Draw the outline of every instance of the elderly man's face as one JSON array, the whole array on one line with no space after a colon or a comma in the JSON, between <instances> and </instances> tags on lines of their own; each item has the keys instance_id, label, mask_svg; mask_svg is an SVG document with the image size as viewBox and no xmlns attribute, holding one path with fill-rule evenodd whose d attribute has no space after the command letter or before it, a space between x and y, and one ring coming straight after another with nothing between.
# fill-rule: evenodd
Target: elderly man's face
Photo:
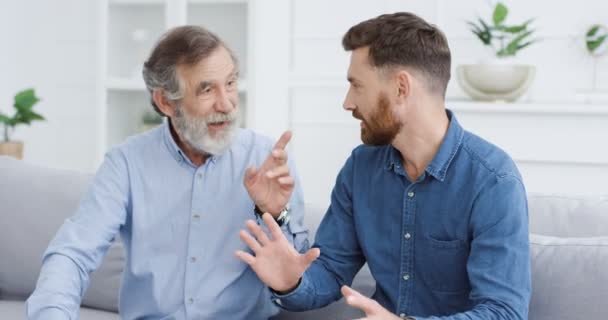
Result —
<instances>
[{"instance_id":1,"label":"elderly man's face","mask_svg":"<svg viewBox=\"0 0 608 320\"><path fill-rule=\"evenodd\" d=\"M223 47L219 47L207 58L194 65L180 65L177 70L177 74L185 85L184 97L177 105L176 112L172 120L175 129L182 139L191 147L199 152L213 155L220 154L228 148L234 137L240 121L238 109L238 90L237 86L238 70L229 52Z\"/></svg>"}]
</instances>

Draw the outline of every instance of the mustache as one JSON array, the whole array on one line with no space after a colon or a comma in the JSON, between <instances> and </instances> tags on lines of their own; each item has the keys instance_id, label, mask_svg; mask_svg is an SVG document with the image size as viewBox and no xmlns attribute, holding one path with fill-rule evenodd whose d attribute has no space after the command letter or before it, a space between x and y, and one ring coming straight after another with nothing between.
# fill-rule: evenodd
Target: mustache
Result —
<instances>
[{"instance_id":1,"label":"mustache","mask_svg":"<svg viewBox=\"0 0 608 320\"><path fill-rule=\"evenodd\" d=\"M238 111L234 111L230 113L215 113L211 114L205 118L205 122L206 124L223 122L231 122L236 120L238 115L237 114Z\"/></svg>"},{"instance_id":2,"label":"mustache","mask_svg":"<svg viewBox=\"0 0 608 320\"><path fill-rule=\"evenodd\" d=\"M363 118L361 114L356 110L355 109L352 113L352 115L355 119L362 120L363 120Z\"/></svg>"}]
</instances>

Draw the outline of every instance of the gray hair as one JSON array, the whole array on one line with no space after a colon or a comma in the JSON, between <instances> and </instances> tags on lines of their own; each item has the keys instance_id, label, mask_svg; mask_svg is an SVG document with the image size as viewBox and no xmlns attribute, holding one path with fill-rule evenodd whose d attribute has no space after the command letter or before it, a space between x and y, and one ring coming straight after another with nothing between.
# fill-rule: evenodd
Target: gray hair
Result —
<instances>
[{"instance_id":1,"label":"gray hair","mask_svg":"<svg viewBox=\"0 0 608 320\"><path fill-rule=\"evenodd\" d=\"M182 26L171 29L162 36L152 51L148 60L144 63L143 72L143 78L146 85L147 89L151 95L157 90L162 90L166 98L172 101L180 101L184 96L185 86L182 79L177 75L177 69L179 65L190 65L195 64L206 58L219 47L224 47L230 54L235 64L239 63L232 51L225 44L221 39L211 32L200 26ZM164 116L152 98L151 103L156 112Z\"/></svg>"}]
</instances>

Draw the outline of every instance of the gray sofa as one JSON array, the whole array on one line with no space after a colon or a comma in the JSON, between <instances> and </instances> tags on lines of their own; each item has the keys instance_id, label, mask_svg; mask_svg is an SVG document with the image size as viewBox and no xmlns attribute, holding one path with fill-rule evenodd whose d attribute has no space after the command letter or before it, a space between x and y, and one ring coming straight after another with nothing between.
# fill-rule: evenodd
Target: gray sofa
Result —
<instances>
[{"instance_id":1,"label":"gray sofa","mask_svg":"<svg viewBox=\"0 0 608 320\"><path fill-rule=\"evenodd\" d=\"M533 296L530 308L530 319L536 320L555 319L606 319L608 312L608 228L608 197L581 198L543 195L531 195L530 201L531 245L533 272ZM40 266L41 257L48 243L64 220L74 212L81 196L91 179L91 175L61 170L43 168L5 157L0 157L0 278L0 319L24 319L24 301L34 289ZM82 302L80 319L86 320L119 319L117 312L117 299L123 260L122 244L118 241L113 245L100 268L92 274L91 283ZM361 314L340 301L322 309L303 313L281 312L275 319L285 320L304 319L346 319L359 318ZM365 267L356 278L354 287L369 295L374 291L374 281ZM324 208L309 206L306 218L313 234L324 212Z\"/></svg>"}]
</instances>

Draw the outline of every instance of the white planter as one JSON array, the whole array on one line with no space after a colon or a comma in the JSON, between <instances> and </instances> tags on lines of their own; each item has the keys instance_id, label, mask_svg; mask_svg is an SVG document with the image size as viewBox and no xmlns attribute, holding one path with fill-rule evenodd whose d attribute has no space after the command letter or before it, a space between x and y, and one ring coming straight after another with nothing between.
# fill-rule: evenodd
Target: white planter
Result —
<instances>
[{"instance_id":1,"label":"white planter","mask_svg":"<svg viewBox=\"0 0 608 320\"><path fill-rule=\"evenodd\" d=\"M534 79L535 71L535 67L530 65L512 64L483 63L477 64L461 65L457 67L457 76L459 84L465 92L475 100L490 101L506 101L511 102L516 100L524 94Z\"/></svg>"}]
</instances>

